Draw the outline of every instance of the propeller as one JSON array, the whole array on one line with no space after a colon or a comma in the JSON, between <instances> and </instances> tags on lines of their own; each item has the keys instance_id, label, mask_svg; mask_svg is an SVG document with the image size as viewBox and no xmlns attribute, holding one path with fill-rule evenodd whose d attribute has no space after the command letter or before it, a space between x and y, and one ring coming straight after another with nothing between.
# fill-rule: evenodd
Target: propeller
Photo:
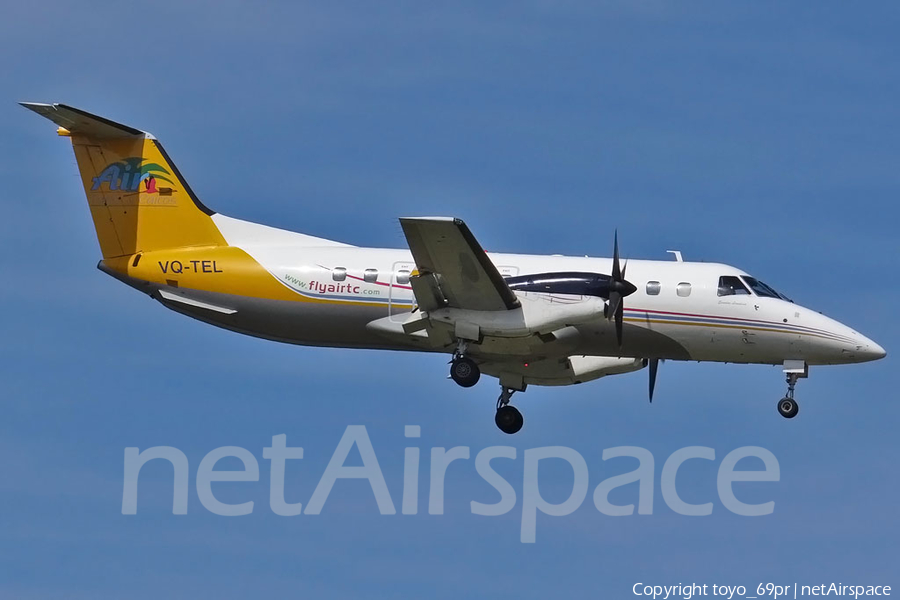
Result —
<instances>
[{"instance_id":1,"label":"propeller","mask_svg":"<svg viewBox=\"0 0 900 600\"><path fill-rule=\"evenodd\" d=\"M609 287L609 308L607 314L607 319L615 321L615 326L618 345L622 346L624 308L623 298L635 292L637 288L625 279L625 275L627 266L627 260L624 266L620 266L618 243L616 230L614 237L614 247L612 271Z\"/></svg>"}]
</instances>

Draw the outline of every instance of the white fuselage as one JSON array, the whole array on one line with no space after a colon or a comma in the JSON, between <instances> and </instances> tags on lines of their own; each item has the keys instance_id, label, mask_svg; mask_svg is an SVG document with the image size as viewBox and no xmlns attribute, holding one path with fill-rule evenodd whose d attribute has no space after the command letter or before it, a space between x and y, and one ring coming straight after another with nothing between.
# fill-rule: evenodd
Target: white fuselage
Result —
<instances>
[{"instance_id":1,"label":"white fuselage","mask_svg":"<svg viewBox=\"0 0 900 600\"><path fill-rule=\"evenodd\" d=\"M570 322L554 323L558 339L542 345L534 335L493 336L490 330L473 354L497 361L517 356L537 358L575 355L774 364L803 359L808 365L862 362L885 355L878 344L837 321L790 301L753 294L719 296L719 277L747 275L741 270L723 264L668 261L628 260L627 278L638 290L626 298L623 345L617 343L614 328L599 309L598 298L517 292L523 303L536 300L563 306L590 302L591 311L566 308L580 314ZM198 291L185 293L198 302L228 308L238 314L225 314L186 304L163 301L170 308L243 333L296 344L405 350L452 351L452 346L438 347L402 333L402 323L408 319L415 303L408 277L416 268L409 250L354 247L260 226L249 229L241 222L216 214L219 227L230 238L229 243L244 250L302 302L289 302ZM567 271L611 273L611 259L601 258L490 253L489 257L504 277L538 273Z\"/></svg>"}]
</instances>

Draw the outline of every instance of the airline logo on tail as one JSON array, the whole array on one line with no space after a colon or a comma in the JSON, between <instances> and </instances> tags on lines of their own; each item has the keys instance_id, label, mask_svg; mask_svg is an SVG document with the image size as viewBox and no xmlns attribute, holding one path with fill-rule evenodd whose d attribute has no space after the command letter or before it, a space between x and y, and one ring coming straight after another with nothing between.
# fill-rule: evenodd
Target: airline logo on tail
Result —
<instances>
[{"instance_id":1,"label":"airline logo on tail","mask_svg":"<svg viewBox=\"0 0 900 600\"><path fill-rule=\"evenodd\" d=\"M114 191L118 190L130 192L137 192L141 190L141 182L146 193L155 193L159 191L156 186L158 180L173 183L168 177L172 175L167 169L156 163L151 162L145 163L145 159L138 157L130 157L118 162L111 163L96 177L92 177L93 183L91 191L99 191L104 183L108 185L108 191Z\"/></svg>"}]
</instances>

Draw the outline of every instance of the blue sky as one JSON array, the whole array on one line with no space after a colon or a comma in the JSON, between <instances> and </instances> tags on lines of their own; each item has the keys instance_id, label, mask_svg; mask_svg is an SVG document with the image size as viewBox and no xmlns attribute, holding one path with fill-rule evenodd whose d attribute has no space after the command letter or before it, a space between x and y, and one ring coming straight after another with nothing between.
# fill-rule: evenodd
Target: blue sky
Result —
<instances>
[{"instance_id":1,"label":"blue sky","mask_svg":"<svg viewBox=\"0 0 900 600\"><path fill-rule=\"evenodd\" d=\"M892 366L900 335L895 317L900 141L897 10L893 3L675 3L649 2L400 3L94 3L90 10L63 2L5 5L0 22L0 174L4 183L0 227L0 454L0 598L236 598L274 594L309 597L627 597L634 583L849 583L898 585L897 377ZM445 380L445 360L435 356L290 347L239 336L176 315L94 269L100 257L69 144L44 121L15 105L18 100L64 102L156 133L204 203L224 214L364 245L402 247L398 215L442 214L463 217L488 250L607 255L615 227L627 256L658 259L676 247L689 259L728 262L756 274L796 300L849 324L883 344L890 357L874 364L816 369L798 387L801 416L787 422L774 409L785 388L780 370L771 367L665 363L652 406L646 402L646 372L569 388L533 388L518 399L527 427L511 438L493 425L494 381L466 391ZM631 467L599 459L604 448L627 445L649 448L658 462L654 515L613 518L598 513L590 500L568 517L539 517L536 545L519 544L520 506L501 518L472 516L468 502L497 500L470 460L449 469L444 516L429 516L424 484L418 516L380 516L366 482L339 482L320 516L277 517L268 508L268 470L261 449L281 432L306 455L288 468L287 499L306 503L347 425L366 424L396 506L400 504L405 424L422 425L423 460L430 447L514 445L520 457L497 468L520 491L524 449L560 444L580 451L590 467L590 487ZM779 458L782 481L745 488L746 501L776 501L773 515L753 519L730 514L716 497L715 470L724 454L742 445L764 446ZM253 515L225 519L203 510L193 489L193 474L206 452L223 445L243 446L260 460L260 482L216 484L221 500L257 502ZM189 514L171 515L171 474L165 465L148 464L141 476L139 514L121 515L123 448L173 445L186 453L192 470ZM715 502L712 517L686 518L667 509L658 490L659 468L672 451L691 445L715 447L717 461L685 464L678 490L690 502ZM563 463L540 473L546 497L561 502L573 476ZM613 500L635 502L634 487L619 490Z\"/></svg>"}]
</instances>

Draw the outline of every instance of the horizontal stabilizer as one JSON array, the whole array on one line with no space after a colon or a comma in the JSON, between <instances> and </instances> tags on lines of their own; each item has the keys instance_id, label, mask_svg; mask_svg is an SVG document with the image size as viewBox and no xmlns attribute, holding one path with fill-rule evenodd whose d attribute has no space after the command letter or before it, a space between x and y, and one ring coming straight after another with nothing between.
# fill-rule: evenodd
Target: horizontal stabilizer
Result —
<instances>
[{"instance_id":1,"label":"horizontal stabilizer","mask_svg":"<svg viewBox=\"0 0 900 600\"><path fill-rule=\"evenodd\" d=\"M143 137L154 138L151 134L63 104L51 104L20 102L22 106L48 119L72 134L85 136L100 139L125 138L138 136Z\"/></svg>"}]
</instances>

